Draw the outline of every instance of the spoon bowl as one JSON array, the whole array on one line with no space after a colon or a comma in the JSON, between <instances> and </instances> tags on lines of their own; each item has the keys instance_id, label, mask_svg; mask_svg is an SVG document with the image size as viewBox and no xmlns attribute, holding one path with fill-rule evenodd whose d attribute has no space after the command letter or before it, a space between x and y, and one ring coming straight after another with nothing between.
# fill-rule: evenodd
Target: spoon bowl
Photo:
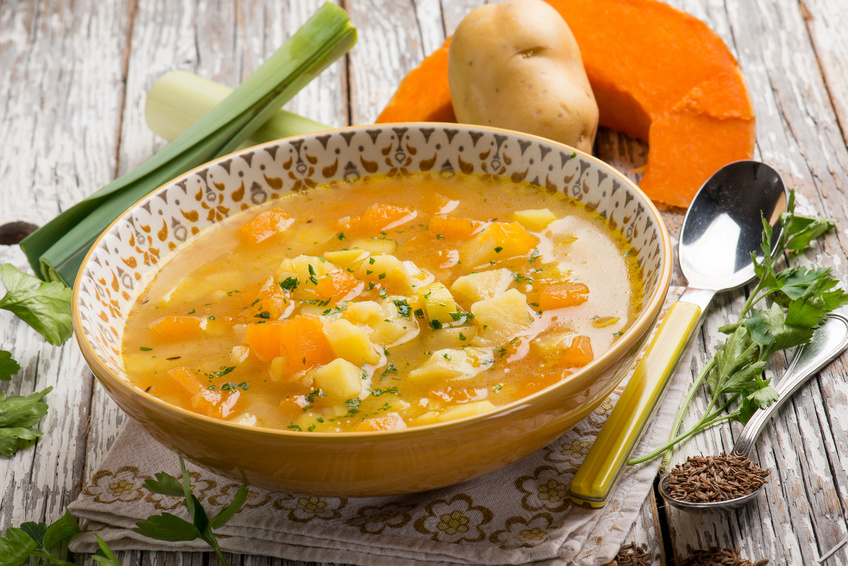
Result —
<instances>
[{"instance_id":1,"label":"spoon bowl","mask_svg":"<svg viewBox=\"0 0 848 566\"><path fill-rule=\"evenodd\" d=\"M768 421L791 396L812 376L816 374L844 351L848 345L848 319L840 314L831 314L823 325L816 330L808 344L797 349L783 377L777 385L778 400L763 410L759 410L749 419L736 441L730 455L735 456L750 457L754 443ZM664 475L659 482L659 492L667 504L682 510L692 512L722 511L741 507L756 498L766 488L764 484L749 494L729 500L710 502L688 502L673 498L668 494L667 485L669 475Z\"/></svg>"},{"instance_id":2,"label":"spoon bowl","mask_svg":"<svg viewBox=\"0 0 848 566\"><path fill-rule=\"evenodd\" d=\"M787 207L787 194L779 174L768 165L754 161L738 161L721 168L700 189L685 216L679 237L679 262L689 288L725 291L747 284L755 275L751 254L763 257L761 248L763 225L763 218L779 232L779 216Z\"/></svg>"}]
</instances>

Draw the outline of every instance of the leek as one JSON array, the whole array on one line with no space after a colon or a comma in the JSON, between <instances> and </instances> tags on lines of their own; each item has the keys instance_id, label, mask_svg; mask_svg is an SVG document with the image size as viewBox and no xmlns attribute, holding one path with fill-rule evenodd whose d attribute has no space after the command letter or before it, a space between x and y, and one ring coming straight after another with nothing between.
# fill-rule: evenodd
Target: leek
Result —
<instances>
[{"instance_id":1,"label":"leek","mask_svg":"<svg viewBox=\"0 0 848 566\"><path fill-rule=\"evenodd\" d=\"M132 171L113 181L58 216L22 241L21 246L36 274L45 280L60 281L71 287L84 257L101 232L136 202L152 191L187 171L215 158L232 152L298 91L330 64L350 49L356 41L356 32L344 10L327 2L274 54L223 101L167 146Z\"/></svg>"},{"instance_id":2,"label":"leek","mask_svg":"<svg viewBox=\"0 0 848 566\"><path fill-rule=\"evenodd\" d=\"M145 119L152 132L171 142L190 127L231 93L232 89L216 82L186 71L172 71L163 75L154 82L147 94L145 108ZM281 109L276 112L255 132L242 143L244 148L283 138L329 129L329 126L291 112Z\"/></svg>"}]
</instances>

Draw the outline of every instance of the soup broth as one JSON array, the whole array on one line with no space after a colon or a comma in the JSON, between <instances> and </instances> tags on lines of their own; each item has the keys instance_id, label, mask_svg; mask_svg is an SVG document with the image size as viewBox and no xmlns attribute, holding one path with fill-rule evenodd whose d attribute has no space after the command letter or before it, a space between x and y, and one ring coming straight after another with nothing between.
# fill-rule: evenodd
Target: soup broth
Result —
<instances>
[{"instance_id":1,"label":"soup broth","mask_svg":"<svg viewBox=\"0 0 848 566\"><path fill-rule=\"evenodd\" d=\"M627 241L600 216L578 202L532 184L518 184L487 176L421 174L399 177L375 176L324 185L239 214L205 231L166 263L132 308L123 333L123 358L130 381L150 394L189 411L250 426L301 431L342 432L390 430L442 422L490 411L555 384L608 350L636 316L642 301L641 273Z\"/></svg>"}]
</instances>

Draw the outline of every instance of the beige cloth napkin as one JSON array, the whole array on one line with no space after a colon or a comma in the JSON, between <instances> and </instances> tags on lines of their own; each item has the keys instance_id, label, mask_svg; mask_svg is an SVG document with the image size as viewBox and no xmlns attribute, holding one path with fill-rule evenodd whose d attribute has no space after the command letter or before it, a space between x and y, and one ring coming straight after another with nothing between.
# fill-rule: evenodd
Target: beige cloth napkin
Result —
<instances>
[{"instance_id":1,"label":"beige cloth napkin","mask_svg":"<svg viewBox=\"0 0 848 566\"><path fill-rule=\"evenodd\" d=\"M411 495L374 498L311 497L252 488L244 508L225 526L215 531L224 552L265 555L283 559L382 566L445 566L478 564L599 565L610 562L626 540L648 494L659 466L658 460L626 469L607 505L600 510L586 509L572 504L568 496L571 480L623 388L623 383L611 397L567 434L546 447L506 468L452 487ZM115 550L209 550L202 542L171 543L147 539L131 530L136 522L165 511L188 518L178 499L146 492L141 483L161 470L180 477L178 456L150 437L140 426L129 422L79 498L69 507L74 515L85 520L86 531L71 543L74 552L94 552L96 531ZM688 381L682 368L671 382L665 398L635 453L642 453L664 442ZM240 483L190 465L194 493L212 515L231 500ZM681 289L673 289L668 300L676 299ZM683 359L680 368L691 366Z\"/></svg>"}]
</instances>

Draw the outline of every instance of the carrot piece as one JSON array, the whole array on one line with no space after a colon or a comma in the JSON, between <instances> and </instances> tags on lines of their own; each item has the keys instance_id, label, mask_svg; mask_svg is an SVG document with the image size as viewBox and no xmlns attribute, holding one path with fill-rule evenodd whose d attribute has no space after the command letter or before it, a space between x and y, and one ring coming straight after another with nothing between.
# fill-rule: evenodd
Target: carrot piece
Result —
<instances>
[{"instance_id":1,"label":"carrot piece","mask_svg":"<svg viewBox=\"0 0 848 566\"><path fill-rule=\"evenodd\" d=\"M594 359L590 338L582 335L578 335L572 341L570 345L563 350L558 360L561 367L583 367Z\"/></svg>"},{"instance_id":2,"label":"carrot piece","mask_svg":"<svg viewBox=\"0 0 848 566\"><path fill-rule=\"evenodd\" d=\"M177 367L166 372L166 375L187 394L192 395L203 389L203 385L197 377L195 373L191 372L187 367Z\"/></svg>"},{"instance_id":3,"label":"carrot piece","mask_svg":"<svg viewBox=\"0 0 848 566\"><path fill-rule=\"evenodd\" d=\"M538 242L537 238L531 234L518 222L506 223L494 222L487 228L487 232L496 246L497 253L504 257L511 257L523 255L528 253L535 248Z\"/></svg>"},{"instance_id":4,"label":"carrot piece","mask_svg":"<svg viewBox=\"0 0 848 566\"><path fill-rule=\"evenodd\" d=\"M485 389L481 390L473 388L458 387L450 386L446 386L432 391L432 395L452 404L460 404L467 403L484 399L487 393Z\"/></svg>"},{"instance_id":5,"label":"carrot piece","mask_svg":"<svg viewBox=\"0 0 848 566\"><path fill-rule=\"evenodd\" d=\"M338 270L329 273L322 277L318 278L318 282L315 286L315 290L320 300L325 301L329 300L336 302L352 299L363 291L364 287L364 283L360 280L347 272L342 270Z\"/></svg>"},{"instance_id":6,"label":"carrot piece","mask_svg":"<svg viewBox=\"0 0 848 566\"><path fill-rule=\"evenodd\" d=\"M401 416L397 412L392 412L384 415L365 419L357 426L357 430L362 432L369 431L376 431L397 430L406 428L406 424Z\"/></svg>"},{"instance_id":7,"label":"carrot piece","mask_svg":"<svg viewBox=\"0 0 848 566\"><path fill-rule=\"evenodd\" d=\"M209 323L207 317L197 316L164 316L152 322L149 327L153 335L158 341L167 342L181 341L195 339L202 337Z\"/></svg>"},{"instance_id":8,"label":"carrot piece","mask_svg":"<svg viewBox=\"0 0 848 566\"><path fill-rule=\"evenodd\" d=\"M195 394L191 399L192 406L196 412L212 417L219 418L227 418L235 412L235 406L240 397L240 391L236 389L224 391L225 390L215 390L203 389Z\"/></svg>"},{"instance_id":9,"label":"carrot piece","mask_svg":"<svg viewBox=\"0 0 848 566\"><path fill-rule=\"evenodd\" d=\"M396 92L376 120L377 123L419 121L444 122L457 122L452 106L447 78L448 57L450 37L442 46L426 58L402 80Z\"/></svg>"},{"instance_id":10,"label":"carrot piece","mask_svg":"<svg viewBox=\"0 0 848 566\"><path fill-rule=\"evenodd\" d=\"M755 121L752 101L737 61L719 36L701 21L658 0L546 0L563 16L578 42L586 71L600 110L600 125L649 142L648 160L640 186L653 200L685 208L705 180L722 165L733 161L752 158L755 140ZM435 117L434 109L450 107L447 62L448 41L407 75L377 121L447 121L447 113Z\"/></svg>"},{"instance_id":11,"label":"carrot piece","mask_svg":"<svg viewBox=\"0 0 848 566\"><path fill-rule=\"evenodd\" d=\"M549 284L540 286L538 300L538 306L540 310L549 310L580 305L588 299L589 287L582 283L572 282L565 282L561 283Z\"/></svg>"},{"instance_id":12,"label":"carrot piece","mask_svg":"<svg viewBox=\"0 0 848 566\"><path fill-rule=\"evenodd\" d=\"M280 350L285 359L287 374L292 375L318 365L323 365L331 361L335 358L330 344L324 332L322 322L317 316L303 314L281 324L279 340Z\"/></svg>"},{"instance_id":13,"label":"carrot piece","mask_svg":"<svg viewBox=\"0 0 848 566\"><path fill-rule=\"evenodd\" d=\"M276 357L280 356L281 352L280 348L282 331L285 322L275 321L271 321L263 324L252 324L247 326L245 341L251 350L261 361L269 361Z\"/></svg>"},{"instance_id":14,"label":"carrot piece","mask_svg":"<svg viewBox=\"0 0 848 566\"><path fill-rule=\"evenodd\" d=\"M257 244L285 231L294 221L285 212L276 209L272 209L259 214L241 226L238 231L239 236L242 241L249 244Z\"/></svg>"},{"instance_id":15,"label":"carrot piece","mask_svg":"<svg viewBox=\"0 0 848 566\"><path fill-rule=\"evenodd\" d=\"M568 369L560 372L549 372L538 375L530 376L521 382L516 388L516 398L523 398L542 390L561 381L567 376L573 374Z\"/></svg>"},{"instance_id":16,"label":"carrot piece","mask_svg":"<svg viewBox=\"0 0 848 566\"><path fill-rule=\"evenodd\" d=\"M460 218L437 215L432 217L428 225L428 231L434 234L443 236L450 239L464 239L468 238L479 231L483 226L483 222L478 221L466 218Z\"/></svg>"},{"instance_id":17,"label":"carrot piece","mask_svg":"<svg viewBox=\"0 0 848 566\"><path fill-rule=\"evenodd\" d=\"M414 219L417 215L417 211L406 207L402 207L386 204L375 203L365 210L362 215L350 219L345 226L346 230L374 235L378 232L394 228L402 225Z\"/></svg>"}]
</instances>

